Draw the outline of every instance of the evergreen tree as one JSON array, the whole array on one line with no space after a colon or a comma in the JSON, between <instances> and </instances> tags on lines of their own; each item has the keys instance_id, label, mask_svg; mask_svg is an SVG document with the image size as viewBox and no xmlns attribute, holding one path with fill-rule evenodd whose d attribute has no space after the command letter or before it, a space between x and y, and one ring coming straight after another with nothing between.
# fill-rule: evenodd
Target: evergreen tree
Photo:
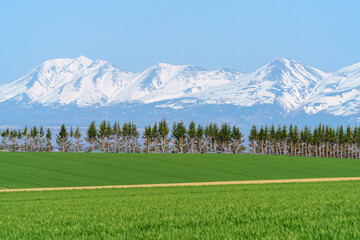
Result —
<instances>
[{"instance_id":1,"label":"evergreen tree","mask_svg":"<svg viewBox=\"0 0 360 240\"><path fill-rule=\"evenodd\" d=\"M241 153L245 150L245 147L243 145L244 140L243 139L243 134L241 133L239 128L235 126L233 126L232 133L231 132L232 146L232 152L236 154Z\"/></svg>"},{"instance_id":2,"label":"evergreen tree","mask_svg":"<svg viewBox=\"0 0 360 240\"><path fill-rule=\"evenodd\" d=\"M81 152L82 150L82 140L81 138L82 136L79 126L78 126L75 131L74 133L75 143L75 147L77 152Z\"/></svg>"},{"instance_id":3,"label":"evergreen tree","mask_svg":"<svg viewBox=\"0 0 360 240\"><path fill-rule=\"evenodd\" d=\"M281 155L282 153L281 149L282 133L282 129L280 124L277 128L275 135L276 143L276 155Z\"/></svg>"},{"instance_id":4,"label":"evergreen tree","mask_svg":"<svg viewBox=\"0 0 360 240\"><path fill-rule=\"evenodd\" d=\"M89 143L91 151L94 152L96 150L97 146L97 135L98 137L95 121L92 121L87 130L85 141Z\"/></svg>"},{"instance_id":5,"label":"evergreen tree","mask_svg":"<svg viewBox=\"0 0 360 240\"><path fill-rule=\"evenodd\" d=\"M305 131L306 143L306 147L307 155L305 156L310 156L311 148L312 137L313 138L312 132L310 127L305 126Z\"/></svg>"},{"instance_id":6,"label":"evergreen tree","mask_svg":"<svg viewBox=\"0 0 360 240\"><path fill-rule=\"evenodd\" d=\"M187 136L188 136L190 148L191 153L194 153L195 151L195 147L196 131L196 126L194 121L191 121L189 125L188 132Z\"/></svg>"},{"instance_id":7,"label":"evergreen tree","mask_svg":"<svg viewBox=\"0 0 360 240\"><path fill-rule=\"evenodd\" d=\"M168 123L167 123L165 118L159 122L159 132L160 144L160 148L162 152L163 154L164 152L169 150L168 147L169 142L168 135L170 131L169 126L168 128Z\"/></svg>"},{"instance_id":8,"label":"evergreen tree","mask_svg":"<svg viewBox=\"0 0 360 240\"><path fill-rule=\"evenodd\" d=\"M293 151L294 149L294 137L293 126L291 123L289 127L288 141L290 146L289 145L290 150L289 148L290 155L294 155Z\"/></svg>"},{"instance_id":9,"label":"evergreen tree","mask_svg":"<svg viewBox=\"0 0 360 240\"><path fill-rule=\"evenodd\" d=\"M44 140L45 133L43 127L44 126L41 126L39 132L38 148L40 152L44 151L45 149L44 145L45 143L45 138Z\"/></svg>"},{"instance_id":10,"label":"evergreen tree","mask_svg":"<svg viewBox=\"0 0 360 240\"><path fill-rule=\"evenodd\" d=\"M120 124L117 122L115 122L113 126L113 130L111 131L113 131L114 143L114 152L116 153L121 152L121 136L122 134Z\"/></svg>"},{"instance_id":11,"label":"evergreen tree","mask_svg":"<svg viewBox=\"0 0 360 240\"><path fill-rule=\"evenodd\" d=\"M153 146L154 152L157 153L158 151L159 136L159 132L158 127L156 122L154 125L153 125L151 138L154 145Z\"/></svg>"},{"instance_id":12,"label":"evergreen tree","mask_svg":"<svg viewBox=\"0 0 360 240\"><path fill-rule=\"evenodd\" d=\"M16 143L17 135L17 131L13 130L9 132L10 147L9 145L10 152L11 151L16 152L17 150L17 141Z\"/></svg>"},{"instance_id":13,"label":"evergreen tree","mask_svg":"<svg viewBox=\"0 0 360 240\"><path fill-rule=\"evenodd\" d=\"M230 145L231 137L231 129L229 124L225 123L223 123L219 132L219 140L222 152L227 153Z\"/></svg>"},{"instance_id":14,"label":"evergreen tree","mask_svg":"<svg viewBox=\"0 0 360 240\"><path fill-rule=\"evenodd\" d=\"M106 129L107 127L106 134L106 140L107 148L107 152L110 152L111 151L111 147L114 136L113 128L112 127L110 123L111 122L107 122Z\"/></svg>"},{"instance_id":15,"label":"evergreen tree","mask_svg":"<svg viewBox=\"0 0 360 240\"><path fill-rule=\"evenodd\" d=\"M324 157L329 157L330 152L329 151L330 145L330 141L331 133L330 128L329 126L325 126L324 139L323 137L324 143Z\"/></svg>"},{"instance_id":16,"label":"evergreen tree","mask_svg":"<svg viewBox=\"0 0 360 240\"><path fill-rule=\"evenodd\" d=\"M263 127L262 126L257 134L258 145L260 150L260 153L263 154L264 154L264 146L265 136L265 132Z\"/></svg>"},{"instance_id":17,"label":"evergreen tree","mask_svg":"<svg viewBox=\"0 0 360 240\"><path fill-rule=\"evenodd\" d=\"M300 146L300 135L299 130L297 126L298 125L295 125L293 131L293 138L294 150L293 155L297 156L298 154L298 153Z\"/></svg>"},{"instance_id":18,"label":"evergreen tree","mask_svg":"<svg viewBox=\"0 0 360 240\"><path fill-rule=\"evenodd\" d=\"M355 158L360 159L360 153L359 149L360 143L360 127L355 128L358 130L356 131L354 131L355 143L355 149L357 149L357 156L355 156Z\"/></svg>"},{"instance_id":19,"label":"evergreen tree","mask_svg":"<svg viewBox=\"0 0 360 240\"><path fill-rule=\"evenodd\" d=\"M121 148L123 152L130 152L131 147L130 144L130 134L129 123L125 122L126 123L123 123L121 130L122 139L121 140Z\"/></svg>"},{"instance_id":20,"label":"evergreen tree","mask_svg":"<svg viewBox=\"0 0 360 240\"><path fill-rule=\"evenodd\" d=\"M198 152L201 153L203 152L203 142L204 130L201 124L199 124L197 128L196 135L196 144Z\"/></svg>"},{"instance_id":21,"label":"evergreen tree","mask_svg":"<svg viewBox=\"0 0 360 240\"><path fill-rule=\"evenodd\" d=\"M69 133L68 133L66 128L64 124L62 124L62 125L57 136L56 141L59 146L59 151L66 152L69 150Z\"/></svg>"},{"instance_id":22,"label":"evergreen tree","mask_svg":"<svg viewBox=\"0 0 360 240\"><path fill-rule=\"evenodd\" d=\"M219 137L219 129L216 123L214 123L212 127L212 138L213 152L215 153L217 152Z\"/></svg>"},{"instance_id":23,"label":"evergreen tree","mask_svg":"<svg viewBox=\"0 0 360 240\"><path fill-rule=\"evenodd\" d=\"M264 128L264 152L265 154L269 154L269 129L267 125Z\"/></svg>"},{"instance_id":24,"label":"evergreen tree","mask_svg":"<svg viewBox=\"0 0 360 240\"><path fill-rule=\"evenodd\" d=\"M346 144L347 152L347 158L352 158L351 155L352 146L353 140L353 136L351 135L353 135L351 127L348 125L347 127L345 140Z\"/></svg>"},{"instance_id":25,"label":"evergreen tree","mask_svg":"<svg viewBox=\"0 0 360 240\"><path fill-rule=\"evenodd\" d=\"M29 135L27 126L26 125L22 134L23 135L25 139L24 140L24 151L29 151Z\"/></svg>"},{"instance_id":26,"label":"evergreen tree","mask_svg":"<svg viewBox=\"0 0 360 240\"><path fill-rule=\"evenodd\" d=\"M23 130L19 129L17 134L18 144L18 150L21 151L22 149L22 142L21 144L23 136L22 131Z\"/></svg>"},{"instance_id":27,"label":"evergreen tree","mask_svg":"<svg viewBox=\"0 0 360 240\"><path fill-rule=\"evenodd\" d=\"M174 121L172 126L171 133L171 137L173 141L172 144L172 149L173 147L172 153L176 153L177 151L177 140L176 136L177 132L177 123L175 122Z\"/></svg>"},{"instance_id":28,"label":"evergreen tree","mask_svg":"<svg viewBox=\"0 0 360 240\"><path fill-rule=\"evenodd\" d=\"M276 132L274 124L272 124L272 125L269 132L269 139L271 143L271 149L270 154L276 155L275 154L275 147L276 149L275 142L275 138Z\"/></svg>"},{"instance_id":29,"label":"evergreen tree","mask_svg":"<svg viewBox=\"0 0 360 240\"><path fill-rule=\"evenodd\" d=\"M137 129L137 125L132 122L130 123L129 124L129 128L128 126L129 131L130 143L130 150L132 153L139 152L139 145L138 141L139 135L139 131Z\"/></svg>"},{"instance_id":30,"label":"evergreen tree","mask_svg":"<svg viewBox=\"0 0 360 240\"><path fill-rule=\"evenodd\" d=\"M343 148L345 140L345 136L344 132L343 125L340 125L337 130L337 135L339 147L339 154L340 158L343 158Z\"/></svg>"},{"instance_id":31,"label":"evergreen tree","mask_svg":"<svg viewBox=\"0 0 360 240\"><path fill-rule=\"evenodd\" d=\"M69 138L70 136L69 143L69 151L72 152L74 151L74 132L72 127L70 127Z\"/></svg>"},{"instance_id":32,"label":"evergreen tree","mask_svg":"<svg viewBox=\"0 0 360 240\"><path fill-rule=\"evenodd\" d=\"M284 123L282 130L281 137L283 145L283 155L286 155L286 148L287 132L287 127Z\"/></svg>"},{"instance_id":33,"label":"evergreen tree","mask_svg":"<svg viewBox=\"0 0 360 240\"><path fill-rule=\"evenodd\" d=\"M46 150L47 152L51 152L53 149L52 142L51 144L52 137L52 133L50 129L48 127L45 138L46 144L45 142L46 146Z\"/></svg>"},{"instance_id":34,"label":"evergreen tree","mask_svg":"<svg viewBox=\"0 0 360 240\"><path fill-rule=\"evenodd\" d=\"M206 145L205 143L206 147L206 152L212 152L212 131L213 125L211 122L210 124L206 125L204 133L205 135Z\"/></svg>"},{"instance_id":35,"label":"evergreen tree","mask_svg":"<svg viewBox=\"0 0 360 240\"><path fill-rule=\"evenodd\" d=\"M258 140L258 136L256 135L258 135L257 128L255 125L253 125L248 138L249 138L249 142L250 141L253 154L256 154L257 153L256 148L256 141Z\"/></svg>"},{"instance_id":36,"label":"evergreen tree","mask_svg":"<svg viewBox=\"0 0 360 240\"><path fill-rule=\"evenodd\" d=\"M181 121L178 123L174 123L172 131L172 137L174 138L175 146L176 144L176 149L182 153L184 152L184 148L186 143L186 139L187 131L185 126L183 122Z\"/></svg>"},{"instance_id":37,"label":"evergreen tree","mask_svg":"<svg viewBox=\"0 0 360 240\"><path fill-rule=\"evenodd\" d=\"M99 127L98 136L99 145L101 146L100 150L103 152L106 152L106 139L108 132L107 133L107 128L106 121L102 121Z\"/></svg>"},{"instance_id":38,"label":"evergreen tree","mask_svg":"<svg viewBox=\"0 0 360 240\"><path fill-rule=\"evenodd\" d=\"M9 147L9 143L8 143L10 135L10 131L8 127L7 129L2 132L1 135L3 139L2 138L2 143L3 149L8 151L10 150Z\"/></svg>"},{"instance_id":39,"label":"evergreen tree","mask_svg":"<svg viewBox=\"0 0 360 240\"><path fill-rule=\"evenodd\" d=\"M33 147L31 147L33 152L37 151L38 141L38 136L39 132L36 126L34 126L31 131L30 133L31 137L31 146Z\"/></svg>"},{"instance_id":40,"label":"evergreen tree","mask_svg":"<svg viewBox=\"0 0 360 240\"><path fill-rule=\"evenodd\" d=\"M330 128L330 142L331 146L330 149L330 153L329 157L335 157L335 152L336 136L336 132L334 128Z\"/></svg>"},{"instance_id":41,"label":"evergreen tree","mask_svg":"<svg viewBox=\"0 0 360 240\"><path fill-rule=\"evenodd\" d=\"M152 130L150 125L146 125L143 134L142 138L144 139L144 143L145 149L144 149L146 153L150 153L151 152L151 148L152 140L151 141L152 135Z\"/></svg>"}]
</instances>

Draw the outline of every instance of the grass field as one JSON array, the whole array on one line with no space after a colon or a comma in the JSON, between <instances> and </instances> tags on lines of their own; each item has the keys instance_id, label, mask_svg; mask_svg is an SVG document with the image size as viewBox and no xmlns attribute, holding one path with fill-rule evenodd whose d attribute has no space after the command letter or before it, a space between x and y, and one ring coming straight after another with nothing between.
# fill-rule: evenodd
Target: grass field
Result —
<instances>
[{"instance_id":1,"label":"grass field","mask_svg":"<svg viewBox=\"0 0 360 240\"><path fill-rule=\"evenodd\" d=\"M137 239L264 239L360 239L360 210L358 201L360 197L360 186L359 182L323 183L304 183L253 185L186 187L123 189L80 190L48 192L30 192L0 193L0 239Z\"/></svg>"},{"instance_id":2,"label":"grass field","mask_svg":"<svg viewBox=\"0 0 360 240\"><path fill-rule=\"evenodd\" d=\"M256 185L244 185L118 189L72 190L45 192L0 192L0 239L240 239L328 239L332 238L355 239L360 238L360 209L357 202L360 197L360 183L356 182L291 183ZM360 177L360 160L270 156L212 154L105 154L47 153L0 153L0 188L58 187L67 186L90 186L159 183L172 183L249 180L344 177Z\"/></svg>"},{"instance_id":3,"label":"grass field","mask_svg":"<svg viewBox=\"0 0 360 240\"><path fill-rule=\"evenodd\" d=\"M281 156L242 155L226 154L88 154L66 153L2 153L0 155L0 187L6 188L55 187L115 185L130 184L171 183L194 182L275 179L317 178L334 177L360 177L360 160L354 159L336 159Z\"/></svg>"}]
</instances>

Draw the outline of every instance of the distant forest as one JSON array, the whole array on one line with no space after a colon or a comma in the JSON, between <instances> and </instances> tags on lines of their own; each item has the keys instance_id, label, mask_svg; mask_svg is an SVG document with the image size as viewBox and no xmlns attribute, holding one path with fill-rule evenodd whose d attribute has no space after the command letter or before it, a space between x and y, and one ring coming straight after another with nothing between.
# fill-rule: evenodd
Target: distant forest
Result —
<instances>
[{"instance_id":1,"label":"distant forest","mask_svg":"<svg viewBox=\"0 0 360 240\"><path fill-rule=\"evenodd\" d=\"M64 152L83 152L132 153L228 153L238 154L243 153L257 154L280 155L344 158L360 158L360 127L353 127L349 126L345 128L341 125L335 128L331 126L320 124L313 129L307 126L301 129L292 124L279 126L269 125L258 127L254 125L248 135L249 147L244 146L245 138L239 127L224 123L220 124L210 123L204 126L193 121L187 126L182 122L173 122L171 128L165 118L151 125L147 125L141 133L134 122L126 122L121 125L119 122L112 123L103 121L98 127L94 121L88 127L84 137L79 128L68 128L63 124L54 139L57 146L57 151ZM1 141L0 150L16 152L54 152L52 130L35 127L20 129L6 129L1 132ZM142 138L142 145L138 142Z\"/></svg>"}]
</instances>

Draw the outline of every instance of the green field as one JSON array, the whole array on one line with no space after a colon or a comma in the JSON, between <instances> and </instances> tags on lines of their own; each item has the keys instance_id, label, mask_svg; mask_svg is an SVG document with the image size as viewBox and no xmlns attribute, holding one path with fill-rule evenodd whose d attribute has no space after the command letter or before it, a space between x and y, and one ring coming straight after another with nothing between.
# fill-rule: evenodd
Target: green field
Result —
<instances>
[{"instance_id":1,"label":"green field","mask_svg":"<svg viewBox=\"0 0 360 240\"><path fill-rule=\"evenodd\" d=\"M360 209L357 202L360 197L360 185L358 181L347 182L300 183L224 186L180 187L84 190L40 192L0 192L0 239L171 239L277 239L328 239L333 238L356 239L360 237ZM0 188L14 188L113 185L130 184L195 182L270 179L318 178L327 177L360 177L360 160L274 156L215 154L88 154L66 153L0 153Z\"/></svg>"},{"instance_id":2,"label":"green field","mask_svg":"<svg viewBox=\"0 0 360 240\"><path fill-rule=\"evenodd\" d=\"M330 177L360 177L360 160L354 159L339 159L278 156L219 154L104 154L96 153L92 154L78 153L6 153L2 152L0 156L0 187L9 188L52 187L89 186L158 183L170 183L193 182L271 179L315 178Z\"/></svg>"},{"instance_id":3,"label":"green field","mask_svg":"<svg viewBox=\"0 0 360 240\"><path fill-rule=\"evenodd\" d=\"M0 239L137 239L270 239L360 239L360 186L359 182L324 182L322 183L299 183L252 185L150 188L85 190L78 190L46 192L28 192L0 193Z\"/></svg>"}]
</instances>

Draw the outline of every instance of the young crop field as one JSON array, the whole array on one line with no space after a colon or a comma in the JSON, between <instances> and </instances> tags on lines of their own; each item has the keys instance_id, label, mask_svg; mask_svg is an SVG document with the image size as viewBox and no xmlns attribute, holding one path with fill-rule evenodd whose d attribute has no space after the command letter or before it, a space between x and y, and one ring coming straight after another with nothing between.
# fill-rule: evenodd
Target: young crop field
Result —
<instances>
[{"instance_id":1,"label":"young crop field","mask_svg":"<svg viewBox=\"0 0 360 240\"><path fill-rule=\"evenodd\" d=\"M255 155L217 154L105 154L95 153L91 154L79 153L11 153L1 152L0 157L0 188L63 187L117 185L138 184L171 183L253 180L277 179L318 178L347 177L360 177L360 160L356 159L315 158L303 157Z\"/></svg>"},{"instance_id":2,"label":"young crop field","mask_svg":"<svg viewBox=\"0 0 360 240\"><path fill-rule=\"evenodd\" d=\"M32 239L174 239L276 239L358 239L360 235L360 210L358 202L360 195L360 182L324 182L322 183L293 183L258 185L213 186L123 189L80 190L45 192L28 192L0 193L0 239L17 239L21 238Z\"/></svg>"}]
</instances>

